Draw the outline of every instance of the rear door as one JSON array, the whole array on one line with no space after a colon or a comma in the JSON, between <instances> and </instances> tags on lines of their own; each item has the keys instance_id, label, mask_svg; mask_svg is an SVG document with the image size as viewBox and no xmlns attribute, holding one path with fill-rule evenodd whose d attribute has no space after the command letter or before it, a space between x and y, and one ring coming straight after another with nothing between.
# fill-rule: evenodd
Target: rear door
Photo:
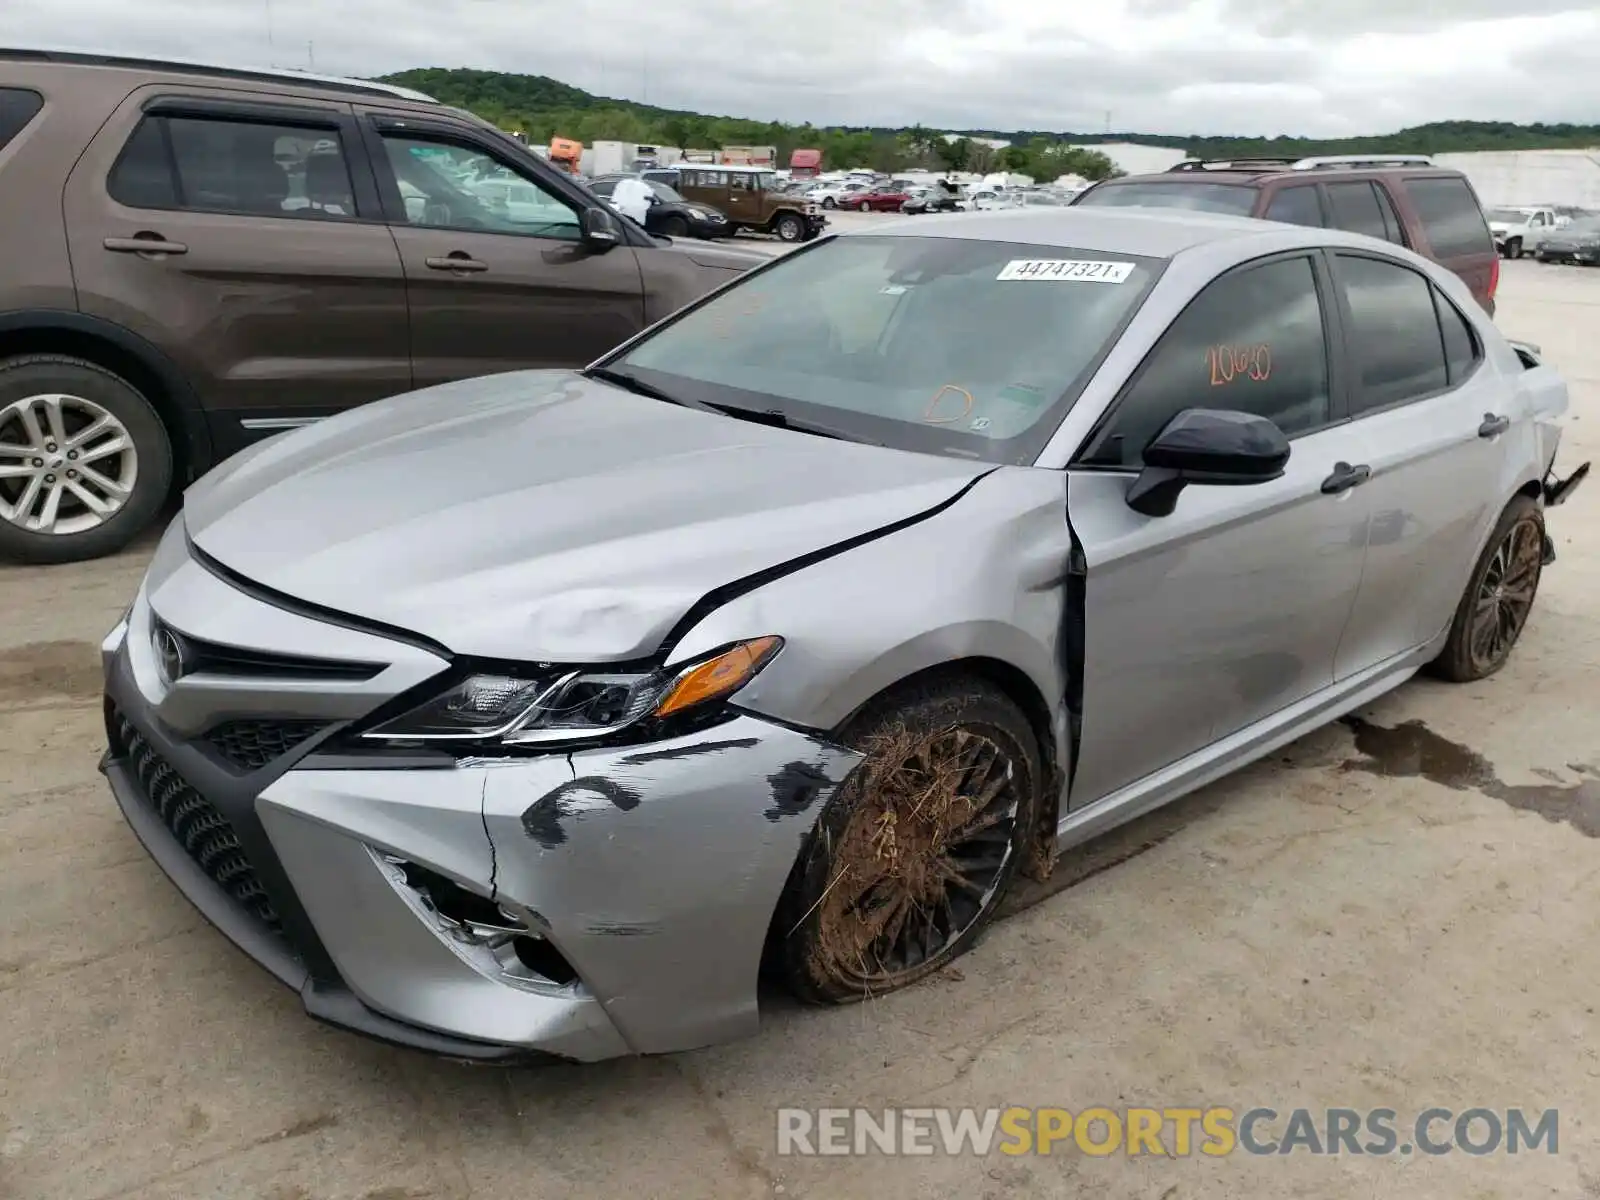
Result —
<instances>
[{"instance_id":1,"label":"rear door","mask_svg":"<svg viewBox=\"0 0 1600 1200\"><path fill-rule=\"evenodd\" d=\"M577 186L518 158L468 123L357 108L404 270L410 309L412 374L418 387L509 370L583 366L643 328L644 297L637 252L625 244L597 253L580 241L580 214L587 205ZM424 197L421 204L403 202L400 184Z\"/></svg>"},{"instance_id":2,"label":"rear door","mask_svg":"<svg viewBox=\"0 0 1600 1200\"><path fill-rule=\"evenodd\" d=\"M200 396L221 454L272 430L405 390L411 386L404 278L394 240L387 229L349 105L161 85L136 90L103 126L66 181L63 203L80 308L137 333L173 358Z\"/></svg>"},{"instance_id":3,"label":"rear door","mask_svg":"<svg viewBox=\"0 0 1600 1200\"><path fill-rule=\"evenodd\" d=\"M1407 205L1422 240L1412 248L1450 269L1467 283L1475 298L1492 314L1499 271L1498 255L1479 201L1464 176L1443 174L1402 177L1395 201Z\"/></svg>"},{"instance_id":4,"label":"rear door","mask_svg":"<svg viewBox=\"0 0 1600 1200\"><path fill-rule=\"evenodd\" d=\"M1333 227L1401 245L1406 245L1402 224L1383 185L1376 180L1358 179L1325 183L1324 189L1331 218L1329 224Z\"/></svg>"},{"instance_id":5,"label":"rear door","mask_svg":"<svg viewBox=\"0 0 1600 1200\"><path fill-rule=\"evenodd\" d=\"M1151 352L1068 469L1069 520L1084 555L1082 739L1073 785L1073 808L1093 802L1324 689L1332 682L1335 654L1362 576L1368 497L1360 486L1326 490L1343 465L1360 463L1361 445L1341 420L1341 363L1332 352L1335 303L1326 265L1318 255L1297 253L1246 265L1216 279L1187 306ZM1142 462L1142 449L1176 413L1187 408L1240 409L1271 418L1291 440L1292 453L1282 478L1252 486L1189 486L1169 516L1145 517L1126 505L1125 495Z\"/></svg>"},{"instance_id":6,"label":"rear door","mask_svg":"<svg viewBox=\"0 0 1600 1200\"><path fill-rule=\"evenodd\" d=\"M1507 473L1505 458L1510 451L1508 398L1493 372L1485 369L1482 346L1470 322L1420 271L1378 254L1341 251L1331 256L1342 302L1347 353L1351 363L1351 428L1364 442L1372 516L1361 588L1338 654L1337 677L1344 678L1424 644L1450 621L1473 559L1499 509L1495 491Z\"/></svg>"}]
</instances>

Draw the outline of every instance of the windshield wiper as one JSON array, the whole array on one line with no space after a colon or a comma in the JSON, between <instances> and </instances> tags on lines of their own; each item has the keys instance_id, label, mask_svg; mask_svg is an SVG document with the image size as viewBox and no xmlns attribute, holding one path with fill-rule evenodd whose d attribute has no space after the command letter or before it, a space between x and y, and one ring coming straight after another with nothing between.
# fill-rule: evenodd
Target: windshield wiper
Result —
<instances>
[{"instance_id":1,"label":"windshield wiper","mask_svg":"<svg viewBox=\"0 0 1600 1200\"><path fill-rule=\"evenodd\" d=\"M779 410L757 410L706 401L702 406L733 418L774 427L792 430L832 439L875 445L879 443L825 426L796 420Z\"/></svg>"},{"instance_id":2,"label":"windshield wiper","mask_svg":"<svg viewBox=\"0 0 1600 1200\"><path fill-rule=\"evenodd\" d=\"M641 396L681 406L695 408L700 406L666 392L640 379L631 373L615 370L608 367L600 366L590 368L580 373L585 377L610 383Z\"/></svg>"}]
</instances>

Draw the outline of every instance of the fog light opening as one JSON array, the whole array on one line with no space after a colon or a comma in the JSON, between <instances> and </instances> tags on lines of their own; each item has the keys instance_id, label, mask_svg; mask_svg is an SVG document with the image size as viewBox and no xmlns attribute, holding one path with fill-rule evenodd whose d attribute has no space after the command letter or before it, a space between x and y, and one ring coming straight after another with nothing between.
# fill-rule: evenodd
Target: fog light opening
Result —
<instances>
[{"instance_id":1,"label":"fog light opening","mask_svg":"<svg viewBox=\"0 0 1600 1200\"><path fill-rule=\"evenodd\" d=\"M577 973L566 959L552 944L541 937L532 935L514 937L512 947L517 958L524 967L542 977L563 985L575 983L578 979Z\"/></svg>"}]
</instances>

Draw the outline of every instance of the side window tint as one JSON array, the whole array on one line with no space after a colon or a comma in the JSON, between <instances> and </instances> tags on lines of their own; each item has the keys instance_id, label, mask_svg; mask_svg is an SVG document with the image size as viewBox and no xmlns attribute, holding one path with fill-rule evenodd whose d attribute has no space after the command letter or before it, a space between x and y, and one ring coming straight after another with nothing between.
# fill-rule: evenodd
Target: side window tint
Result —
<instances>
[{"instance_id":1,"label":"side window tint","mask_svg":"<svg viewBox=\"0 0 1600 1200\"><path fill-rule=\"evenodd\" d=\"M1439 320L1435 310L1431 284L1419 273L1399 265L1368 258L1338 254L1339 272L1352 318L1349 336L1351 353L1357 372L1357 388L1352 404L1353 415L1417 398L1445 389L1449 381Z\"/></svg>"},{"instance_id":2,"label":"side window tint","mask_svg":"<svg viewBox=\"0 0 1600 1200\"><path fill-rule=\"evenodd\" d=\"M1449 384L1453 386L1464 380L1475 368L1481 357L1481 348L1469 321L1446 296L1435 289L1434 298L1442 330Z\"/></svg>"},{"instance_id":3,"label":"side window tint","mask_svg":"<svg viewBox=\"0 0 1600 1200\"><path fill-rule=\"evenodd\" d=\"M318 219L350 219L356 215L350 176L338 134L335 130L219 118L150 116L143 119L120 154L106 185L113 200L131 207Z\"/></svg>"},{"instance_id":4,"label":"side window tint","mask_svg":"<svg viewBox=\"0 0 1600 1200\"><path fill-rule=\"evenodd\" d=\"M1216 280L1191 302L1162 337L1084 461L1138 468L1144 447L1181 409L1202 407L1250 412L1272 419L1289 437L1324 425L1330 418L1329 376L1322 309L1311 259L1295 258L1239 270Z\"/></svg>"},{"instance_id":5,"label":"side window tint","mask_svg":"<svg viewBox=\"0 0 1600 1200\"><path fill-rule=\"evenodd\" d=\"M2 149L33 120L43 107L43 98L38 92L22 88L0 87L0 149Z\"/></svg>"},{"instance_id":6,"label":"side window tint","mask_svg":"<svg viewBox=\"0 0 1600 1200\"><path fill-rule=\"evenodd\" d=\"M1387 190L1382 184L1374 182L1372 186L1373 192L1383 216L1385 231L1383 236L1390 242L1400 245L1406 245L1407 241L1402 224Z\"/></svg>"},{"instance_id":7,"label":"side window tint","mask_svg":"<svg viewBox=\"0 0 1600 1200\"><path fill-rule=\"evenodd\" d=\"M1493 252L1493 244L1485 219L1474 195L1464 179L1446 176L1407 178L1405 187L1422 220L1425 234L1435 256L1441 258Z\"/></svg>"},{"instance_id":8,"label":"side window tint","mask_svg":"<svg viewBox=\"0 0 1600 1200\"><path fill-rule=\"evenodd\" d=\"M1280 189L1272 199L1264 215L1265 219L1304 226L1320 227L1324 224L1321 210L1315 187L1311 185L1301 185Z\"/></svg>"},{"instance_id":9,"label":"side window tint","mask_svg":"<svg viewBox=\"0 0 1600 1200\"><path fill-rule=\"evenodd\" d=\"M578 211L485 151L441 140L387 135L383 139L387 158L404 195L409 188L422 197L420 205L407 198L405 209L409 225L574 240L581 236Z\"/></svg>"},{"instance_id":10,"label":"side window tint","mask_svg":"<svg viewBox=\"0 0 1600 1200\"><path fill-rule=\"evenodd\" d=\"M1387 231L1382 212L1370 183L1366 181L1330 183L1327 188L1335 228L1381 239L1387 239Z\"/></svg>"}]
</instances>

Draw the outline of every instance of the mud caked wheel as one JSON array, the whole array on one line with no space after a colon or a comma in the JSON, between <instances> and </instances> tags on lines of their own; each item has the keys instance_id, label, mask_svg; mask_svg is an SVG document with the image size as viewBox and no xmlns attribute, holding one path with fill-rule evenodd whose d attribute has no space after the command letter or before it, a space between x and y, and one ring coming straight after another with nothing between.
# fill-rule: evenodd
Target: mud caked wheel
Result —
<instances>
[{"instance_id":1,"label":"mud caked wheel","mask_svg":"<svg viewBox=\"0 0 1600 1200\"><path fill-rule=\"evenodd\" d=\"M851 723L841 738L866 756L831 798L793 871L777 914L777 965L792 991L804 1001L820 1004L848 1003L899 989L937 970L966 951L996 912L1028 849L1045 775L1035 735L1023 711L997 688L979 680L961 679L910 688L875 704Z\"/></svg>"}]
</instances>

